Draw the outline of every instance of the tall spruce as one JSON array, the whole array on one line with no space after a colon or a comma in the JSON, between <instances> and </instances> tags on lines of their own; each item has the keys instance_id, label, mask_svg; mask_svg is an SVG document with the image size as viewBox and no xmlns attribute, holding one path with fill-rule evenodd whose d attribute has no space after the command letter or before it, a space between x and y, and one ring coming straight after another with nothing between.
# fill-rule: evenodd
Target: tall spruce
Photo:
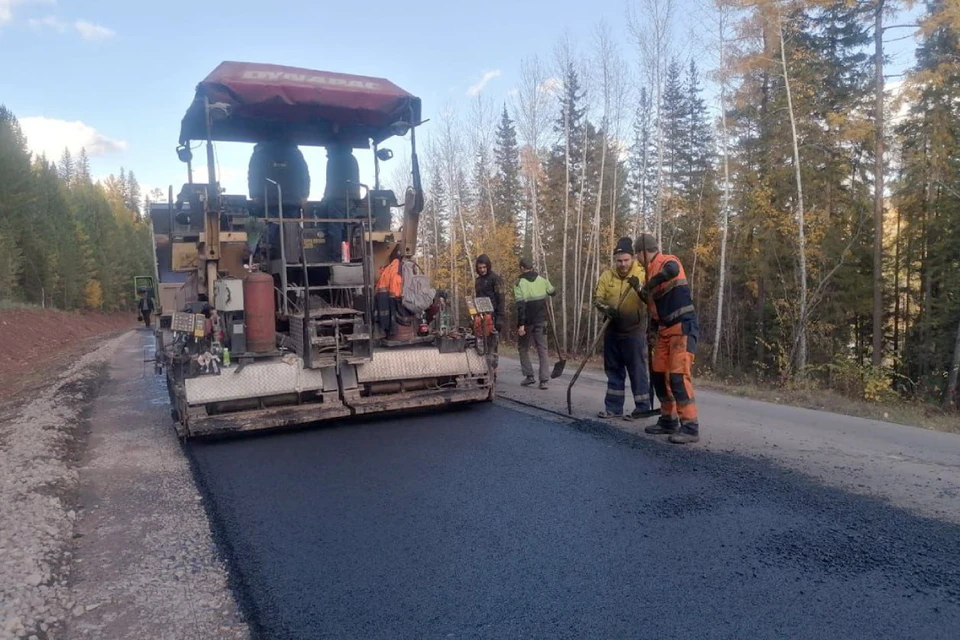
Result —
<instances>
[{"instance_id":1,"label":"tall spruce","mask_svg":"<svg viewBox=\"0 0 960 640\"><path fill-rule=\"evenodd\" d=\"M652 232L654 224L653 218L657 193L656 181L657 179L655 138L653 121L655 116L649 92L643 86L638 97L633 126L633 136L629 164L629 184L634 214L632 230L634 237L643 231Z\"/></svg>"},{"instance_id":2,"label":"tall spruce","mask_svg":"<svg viewBox=\"0 0 960 640\"><path fill-rule=\"evenodd\" d=\"M906 82L911 104L908 117L897 129L902 169L896 188L896 203L902 214L910 253L906 263L913 273L907 283L908 307L917 310L914 318L907 314L908 330L904 373L917 384L917 389L928 397L935 396L946 406L956 406L958 372L960 368L960 299L955 295L960 289L960 138L960 115L956 107L960 99L960 71L956 63L956 53L960 48L960 19L950 1L932 0L921 23L921 41L916 54L917 62Z\"/></svg>"},{"instance_id":3,"label":"tall spruce","mask_svg":"<svg viewBox=\"0 0 960 640\"><path fill-rule=\"evenodd\" d=\"M515 126L509 115L506 105L504 105L496 133L495 148L496 177L493 196L498 224L516 226L520 218L523 206L523 196L520 178L520 157Z\"/></svg>"}]
</instances>

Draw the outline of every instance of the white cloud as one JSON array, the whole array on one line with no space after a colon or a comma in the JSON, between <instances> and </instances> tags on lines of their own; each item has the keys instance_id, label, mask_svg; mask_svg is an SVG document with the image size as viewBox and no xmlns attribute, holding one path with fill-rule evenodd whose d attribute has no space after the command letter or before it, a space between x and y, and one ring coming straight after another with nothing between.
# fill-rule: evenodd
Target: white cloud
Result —
<instances>
[{"instance_id":1,"label":"white cloud","mask_svg":"<svg viewBox=\"0 0 960 640\"><path fill-rule=\"evenodd\" d=\"M65 147L74 155L85 149L88 156L93 157L124 150L128 147L125 141L108 138L92 127L80 121L68 121L41 117L28 117L20 119L20 125L26 137L29 149L36 154L45 154L49 160L59 159Z\"/></svg>"},{"instance_id":2,"label":"white cloud","mask_svg":"<svg viewBox=\"0 0 960 640\"><path fill-rule=\"evenodd\" d=\"M547 93L554 93L560 90L562 86L562 82L557 78L550 77L541 84L540 89Z\"/></svg>"},{"instance_id":3,"label":"white cloud","mask_svg":"<svg viewBox=\"0 0 960 640\"><path fill-rule=\"evenodd\" d=\"M107 27L82 19L77 20L72 23L66 21L57 16L51 15L42 18L32 18L28 20L28 25L36 31L47 29L63 34L69 31L75 31L85 40L94 42L109 39L116 35L115 31Z\"/></svg>"},{"instance_id":4,"label":"white cloud","mask_svg":"<svg viewBox=\"0 0 960 640\"><path fill-rule=\"evenodd\" d=\"M890 98L889 104L892 108L892 113L888 114L888 118L895 124L907 117L912 106L911 97L903 80L897 80L886 84L886 93Z\"/></svg>"},{"instance_id":5,"label":"white cloud","mask_svg":"<svg viewBox=\"0 0 960 640\"><path fill-rule=\"evenodd\" d=\"M78 20L74 23L74 27L84 40L93 41L99 41L109 39L116 35L115 31L105 26L90 22L86 20Z\"/></svg>"},{"instance_id":6,"label":"white cloud","mask_svg":"<svg viewBox=\"0 0 960 640\"><path fill-rule=\"evenodd\" d=\"M70 27L70 25L56 16L47 16L41 19L32 18L28 20L29 26L35 30L38 30L48 28L61 33L65 33Z\"/></svg>"},{"instance_id":7,"label":"white cloud","mask_svg":"<svg viewBox=\"0 0 960 640\"><path fill-rule=\"evenodd\" d=\"M479 94L491 80L495 79L501 75L501 71L498 69L485 72L477 83L469 87L466 94L473 97Z\"/></svg>"},{"instance_id":8,"label":"white cloud","mask_svg":"<svg viewBox=\"0 0 960 640\"><path fill-rule=\"evenodd\" d=\"M0 0L0 26L10 23L13 19L13 8L18 5L35 4L43 4L50 5L55 4L55 0Z\"/></svg>"}]
</instances>

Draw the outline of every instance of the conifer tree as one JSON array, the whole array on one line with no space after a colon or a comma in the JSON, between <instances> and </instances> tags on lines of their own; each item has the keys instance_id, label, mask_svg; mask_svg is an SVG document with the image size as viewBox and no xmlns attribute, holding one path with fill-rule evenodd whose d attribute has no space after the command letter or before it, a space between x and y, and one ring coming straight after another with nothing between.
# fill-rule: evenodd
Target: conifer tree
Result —
<instances>
[{"instance_id":1,"label":"conifer tree","mask_svg":"<svg viewBox=\"0 0 960 640\"><path fill-rule=\"evenodd\" d=\"M519 150L515 126L509 115L506 105L504 105L496 135L495 147L496 177L493 198L499 224L514 226L518 224L522 208L523 195L520 179L520 169Z\"/></svg>"}]
</instances>

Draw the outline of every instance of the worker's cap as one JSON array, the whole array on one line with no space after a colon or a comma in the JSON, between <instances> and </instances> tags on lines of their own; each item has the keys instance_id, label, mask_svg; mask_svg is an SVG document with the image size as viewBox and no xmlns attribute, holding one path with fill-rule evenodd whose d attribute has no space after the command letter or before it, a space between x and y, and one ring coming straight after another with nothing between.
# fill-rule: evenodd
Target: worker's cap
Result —
<instances>
[{"instance_id":1,"label":"worker's cap","mask_svg":"<svg viewBox=\"0 0 960 640\"><path fill-rule=\"evenodd\" d=\"M533 267L532 259L528 257L522 257L519 263L520 268L527 270L532 269Z\"/></svg>"},{"instance_id":2,"label":"worker's cap","mask_svg":"<svg viewBox=\"0 0 960 640\"><path fill-rule=\"evenodd\" d=\"M621 237L618 241L614 249L613 254L615 255L624 253L632 255L634 253L632 240L628 237Z\"/></svg>"},{"instance_id":3,"label":"worker's cap","mask_svg":"<svg viewBox=\"0 0 960 640\"><path fill-rule=\"evenodd\" d=\"M642 233L637 239L634 246L635 252L638 253L645 251L649 253L654 253L660 250L655 236L648 233Z\"/></svg>"}]
</instances>

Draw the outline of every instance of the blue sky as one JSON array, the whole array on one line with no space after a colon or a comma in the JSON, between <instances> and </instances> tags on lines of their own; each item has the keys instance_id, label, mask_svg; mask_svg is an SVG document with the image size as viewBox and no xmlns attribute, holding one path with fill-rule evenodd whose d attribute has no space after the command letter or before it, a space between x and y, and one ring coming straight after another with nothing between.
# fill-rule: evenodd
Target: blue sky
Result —
<instances>
[{"instance_id":1,"label":"blue sky","mask_svg":"<svg viewBox=\"0 0 960 640\"><path fill-rule=\"evenodd\" d=\"M410 13L402 16L399 3L374 0L359 2L293 0L269 3L238 0L227 3L170 1L162 2L39 0L0 0L0 100L24 123L32 148L58 149L82 143L93 148L91 164L95 177L117 172L121 165L133 170L144 187L178 187L185 179L185 168L175 156L180 120L193 95L194 86L223 60L265 62L387 78L423 99L425 117L435 119L450 107L465 115L470 109L468 90L488 74L483 96L498 105L508 98L508 92L517 82L521 58L535 53L548 60L557 41L566 31L582 50L589 49L595 25L603 18L620 38L624 56L633 64L637 57L627 34L625 15L628 0L510 0L486 0L474 3L425 1L410 4ZM244 145L222 145L217 152L225 186L233 193L245 193L245 173L251 147ZM683 43L700 21L696 0L678 0L675 40L683 52L699 50ZM309 152L314 194L322 190L322 152ZM912 62L911 41L899 42L895 71ZM431 123L426 124L421 135L429 138ZM708 58L699 62L704 69L713 65Z\"/></svg>"}]
</instances>

